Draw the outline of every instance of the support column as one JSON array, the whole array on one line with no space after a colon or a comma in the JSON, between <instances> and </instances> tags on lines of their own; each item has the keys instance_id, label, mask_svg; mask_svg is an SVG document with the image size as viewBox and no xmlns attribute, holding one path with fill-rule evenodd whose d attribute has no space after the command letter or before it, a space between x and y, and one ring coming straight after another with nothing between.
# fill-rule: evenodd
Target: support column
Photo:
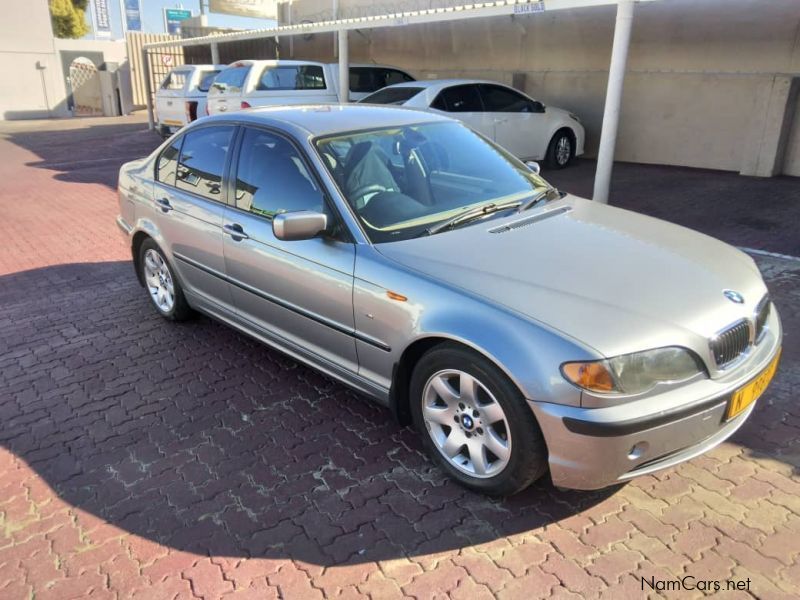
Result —
<instances>
[{"instance_id":1,"label":"support column","mask_svg":"<svg viewBox=\"0 0 800 600\"><path fill-rule=\"evenodd\" d=\"M153 104L152 89L150 74L149 55L147 49L143 47L141 50L141 64L142 74L144 81L144 87L147 111L148 119L148 129L152 131L155 127Z\"/></svg>"},{"instance_id":2,"label":"support column","mask_svg":"<svg viewBox=\"0 0 800 600\"><path fill-rule=\"evenodd\" d=\"M594 186L593 199L598 202L608 203L610 185L620 113L623 86L633 18L634 6L634 0L618 0L615 27L603 119Z\"/></svg>"},{"instance_id":3,"label":"support column","mask_svg":"<svg viewBox=\"0 0 800 600\"><path fill-rule=\"evenodd\" d=\"M339 73L338 98L340 103L347 103L349 100L349 60L348 37L348 30L342 29L337 32L338 38L338 59Z\"/></svg>"},{"instance_id":4,"label":"support column","mask_svg":"<svg viewBox=\"0 0 800 600\"><path fill-rule=\"evenodd\" d=\"M218 43L211 43L210 47L211 51L211 62L215 65L220 64L219 50Z\"/></svg>"}]
</instances>

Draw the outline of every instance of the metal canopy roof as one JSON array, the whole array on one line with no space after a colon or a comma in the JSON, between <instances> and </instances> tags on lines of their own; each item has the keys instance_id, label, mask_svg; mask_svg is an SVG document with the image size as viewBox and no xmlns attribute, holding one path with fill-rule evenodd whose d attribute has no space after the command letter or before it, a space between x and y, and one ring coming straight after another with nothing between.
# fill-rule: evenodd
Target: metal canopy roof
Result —
<instances>
[{"instance_id":1,"label":"metal canopy roof","mask_svg":"<svg viewBox=\"0 0 800 600\"><path fill-rule=\"evenodd\" d=\"M305 23L238 32L211 35L185 39L147 44L143 47L149 49L162 47L191 46L274 37L336 32L346 30L379 28L501 16L517 15L521 16L557 10L581 8L618 4L617 0L552 0L540 1L518 0L498 0L494 2L478 3L413 11L408 11L372 16L324 21L316 23ZM639 2L649 2L654 0L635 0Z\"/></svg>"}]
</instances>

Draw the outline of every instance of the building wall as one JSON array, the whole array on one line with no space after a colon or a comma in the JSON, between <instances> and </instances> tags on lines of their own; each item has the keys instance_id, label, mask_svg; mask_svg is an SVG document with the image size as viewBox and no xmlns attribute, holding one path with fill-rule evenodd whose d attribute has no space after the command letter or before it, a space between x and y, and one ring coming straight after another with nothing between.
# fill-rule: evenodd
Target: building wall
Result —
<instances>
[{"instance_id":1,"label":"building wall","mask_svg":"<svg viewBox=\"0 0 800 600\"><path fill-rule=\"evenodd\" d=\"M104 62L115 62L123 65L128 61L125 43L121 41L57 39L53 37L47 0L27 0L23 2L4 2L0 25L0 71L3 75L3 84L0 88L0 119L12 119L62 117L70 116L67 106L67 90L60 53L66 51L102 52Z\"/></svg>"},{"instance_id":2,"label":"building wall","mask_svg":"<svg viewBox=\"0 0 800 600\"><path fill-rule=\"evenodd\" d=\"M60 66L55 55L47 0L35 0L28 2L4 2L0 27L0 69L4 82L0 90L0 118L47 117L58 103Z\"/></svg>"},{"instance_id":3,"label":"building wall","mask_svg":"<svg viewBox=\"0 0 800 600\"><path fill-rule=\"evenodd\" d=\"M637 5L626 78L616 159L627 161L682 165L768 175L787 164L783 156L775 156L777 111L792 110L784 84L776 85L776 78L800 77L800 2L796 0L663 0ZM587 130L587 154L594 155L598 146L616 8L609 6L574 10L552 11L539 14L350 33L350 60L388 63L406 68L421 78L456 77L482 77L510 83L515 74L524 74L522 89L541 101L573 110L582 117ZM393 3L394 9L361 0L340 0L341 16L358 16L425 7L435 3L416 1ZM331 34L294 40L294 56L331 60L333 44ZM330 3L319 0L298 0L292 4L293 21L330 19ZM288 43L282 43L282 55L287 57Z\"/></svg>"}]
</instances>

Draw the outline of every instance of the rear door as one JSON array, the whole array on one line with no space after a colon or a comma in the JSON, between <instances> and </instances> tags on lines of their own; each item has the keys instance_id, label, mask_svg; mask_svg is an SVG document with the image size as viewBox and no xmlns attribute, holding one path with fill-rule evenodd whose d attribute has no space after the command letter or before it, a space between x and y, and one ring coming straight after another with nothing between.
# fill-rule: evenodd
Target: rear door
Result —
<instances>
[{"instance_id":1,"label":"rear door","mask_svg":"<svg viewBox=\"0 0 800 600\"><path fill-rule=\"evenodd\" d=\"M232 311L230 294L224 276L222 220L225 208L225 199L222 179L230 153L236 127L229 125L215 125L196 128L175 138L158 158L154 196L157 224L172 256L181 281L187 292L193 295L196 303L213 310L222 306Z\"/></svg>"},{"instance_id":2,"label":"rear door","mask_svg":"<svg viewBox=\"0 0 800 600\"><path fill-rule=\"evenodd\" d=\"M252 67L251 63L235 63L221 71L216 77L208 92L207 101L209 114L217 114L236 111L241 109L242 96L248 75Z\"/></svg>"},{"instance_id":3,"label":"rear door","mask_svg":"<svg viewBox=\"0 0 800 600\"><path fill-rule=\"evenodd\" d=\"M495 141L517 157L525 159L543 157L543 151L549 142L547 120L543 106L513 89L493 84L479 84L479 88L485 109L492 119L495 129Z\"/></svg>"},{"instance_id":4,"label":"rear door","mask_svg":"<svg viewBox=\"0 0 800 600\"><path fill-rule=\"evenodd\" d=\"M193 71L189 68L172 70L163 81L156 95L156 109L159 123L170 128L179 128L187 123L184 99Z\"/></svg>"},{"instance_id":5,"label":"rear door","mask_svg":"<svg viewBox=\"0 0 800 600\"><path fill-rule=\"evenodd\" d=\"M357 371L352 300L355 245L341 235L321 235L313 239L298 241L282 241L273 236L272 217L278 213L305 210L328 213L331 224L335 217L312 169L295 145L278 133L263 129L244 128L231 182L235 194L224 220L224 248L226 271L231 283L231 293L239 316L275 336L353 372Z\"/></svg>"},{"instance_id":6,"label":"rear door","mask_svg":"<svg viewBox=\"0 0 800 600\"><path fill-rule=\"evenodd\" d=\"M432 109L446 113L450 116L463 122L474 130L493 140L495 139L494 122L492 116L485 112L477 84L463 84L449 87L442 90L430 105Z\"/></svg>"}]
</instances>

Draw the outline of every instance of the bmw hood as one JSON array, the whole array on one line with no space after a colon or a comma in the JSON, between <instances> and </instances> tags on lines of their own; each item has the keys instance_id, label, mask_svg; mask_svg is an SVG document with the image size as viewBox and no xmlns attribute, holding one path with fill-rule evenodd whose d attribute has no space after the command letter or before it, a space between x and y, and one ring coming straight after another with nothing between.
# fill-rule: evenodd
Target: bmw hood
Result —
<instances>
[{"instance_id":1,"label":"bmw hood","mask_svg":"<svg viewBox=\"0 0 800 600\"><path fill-rule=\"evenodd\" d=\"M767 289L753 260L735 248L702 234L648 216L570 196L544 206L502 218L497 218L427 237L378 245L377 249L386 257L451 287L456 287L554 329L607 356L671 345L694 347L700 353L710 337L734 321L751 316ZM743 297L743 303L733 302L722 293L732 289Z\"/></svg>"}]
</instances>

